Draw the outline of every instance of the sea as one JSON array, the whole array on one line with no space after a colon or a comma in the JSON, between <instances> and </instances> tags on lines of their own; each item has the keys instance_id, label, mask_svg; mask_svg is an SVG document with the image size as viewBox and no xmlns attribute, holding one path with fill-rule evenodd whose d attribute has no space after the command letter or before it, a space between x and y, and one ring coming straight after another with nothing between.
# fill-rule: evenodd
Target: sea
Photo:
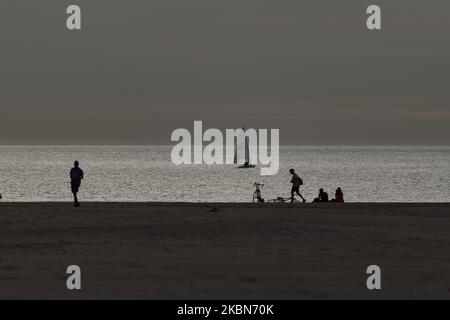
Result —
<instances>
[{"instance_id":1,"label":"sea","mask_svg":"<svg viewBox=\"0 0 450 320\"><path fill-rule=\"evenodd\" d=\"M286 146L280 148L280 168L278 174L271 176L260 176L260 168L238 169L236 165L174 165L171 160L171 146L0 146L0 184L1 202L49 202L72 201L68 174L75 160L79 161L85 175L79 194L80 201L121 202L252 202L255 181L264 184L262 195L266 200L282 197L289 197L291 187L289 169L294 168L305 182L300 191L309 202L317 196L319 188L323 188L333 199L336 188L342 188L346 202L450 202L450 147L321 147Z\"/></svg>"}]
</instances>

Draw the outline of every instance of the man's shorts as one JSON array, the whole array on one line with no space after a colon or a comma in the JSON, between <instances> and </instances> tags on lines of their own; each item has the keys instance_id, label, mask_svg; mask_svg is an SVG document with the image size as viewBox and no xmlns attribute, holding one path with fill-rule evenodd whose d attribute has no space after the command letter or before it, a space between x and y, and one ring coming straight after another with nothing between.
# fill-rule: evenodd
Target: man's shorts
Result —
<instances>
[{"instance_id":1,"label":"man's shorts","mask_svg":"<svg viewBox=\"0 0 450 320\"><path fill-rule=\"evenodd\" d=\"M71 187L72 193L78 193L80 185L80 183L75 181L72 181L71 183Z\"/></svg>"},{"instance_id":2,"label":"man's shorts","mask_svg":"<svg viewBox=\"0 0 450 320\"><path fill-rule=\"evenodd\" d=\"M291 190L292 195L294 193L300 193L300 186L293 186Z\"/></svg>"}]
</instances>

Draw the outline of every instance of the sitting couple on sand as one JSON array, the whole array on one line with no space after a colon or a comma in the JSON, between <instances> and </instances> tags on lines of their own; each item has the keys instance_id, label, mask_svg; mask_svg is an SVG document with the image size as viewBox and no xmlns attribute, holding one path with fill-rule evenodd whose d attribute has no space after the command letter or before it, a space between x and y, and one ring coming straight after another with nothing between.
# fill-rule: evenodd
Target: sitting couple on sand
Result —
<instances>
[{"instance_id":1,"label":"sitting couple on sand","mask_svg":"<svg viewBox=\"0 0 450 320\"><path fill-rule=\"evenodd\" d=\"M313 202L330 202L329 199L327 191L326 193L322 188L319 190L319 194L317 198L315 198ZM344 195L341 188L338 188L335 192L335 199L332 199L331 202L344 203Z\"/></svg>"}]
</instances>

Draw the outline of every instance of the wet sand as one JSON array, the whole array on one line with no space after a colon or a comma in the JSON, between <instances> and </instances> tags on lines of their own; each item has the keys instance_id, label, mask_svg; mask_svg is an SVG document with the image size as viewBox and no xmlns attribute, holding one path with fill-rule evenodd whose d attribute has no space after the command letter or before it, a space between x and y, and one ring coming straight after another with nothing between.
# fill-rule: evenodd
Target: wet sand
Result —
<instances>
[{"instance_id":1,"label":"wet sand","mask_svg":"<svg viewBox=\"0 0 450 320\"><path fill-rule=\"evenodd\" d=\"M140 299L340 299L431 298L450 299L450 204L317 204L295 205L211 204L118 203L83 203L81 208L73 208L69 203L0 203L0 299L36 298L41 299L111 298ZM375 264L382 268L382 291L369 291L366 287L366 267ZM66 287L66 268L70 265L79 265L82 270L82 291L69 291Z\"/></svg>"}]
</instances>

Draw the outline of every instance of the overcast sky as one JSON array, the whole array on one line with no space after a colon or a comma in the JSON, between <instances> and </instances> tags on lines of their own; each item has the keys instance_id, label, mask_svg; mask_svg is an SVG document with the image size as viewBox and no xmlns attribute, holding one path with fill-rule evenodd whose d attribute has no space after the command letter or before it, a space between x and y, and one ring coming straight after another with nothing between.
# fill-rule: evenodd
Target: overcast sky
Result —
<instances>
[{"instance_id":1,"label":"overcast sky","mask_svg":"<svg viewBox=\"0 0 450 320\"><path fill-rule=\"evenodd\" d=\"M203 120L206 127L229 128L240 127L279 128L281 144L291 145L450 145L450 1L397 0L393 1L367 0L291 0L71 0L1 0L0 6L0 144L170 144L170 133L177 128L191 128L194 120ZM380 4L383 10L383 31L366 30L366 9L369 4ZM82 7L83 31L66 30L66 6L77 3Z\"/></svg>"}]
</instances>

